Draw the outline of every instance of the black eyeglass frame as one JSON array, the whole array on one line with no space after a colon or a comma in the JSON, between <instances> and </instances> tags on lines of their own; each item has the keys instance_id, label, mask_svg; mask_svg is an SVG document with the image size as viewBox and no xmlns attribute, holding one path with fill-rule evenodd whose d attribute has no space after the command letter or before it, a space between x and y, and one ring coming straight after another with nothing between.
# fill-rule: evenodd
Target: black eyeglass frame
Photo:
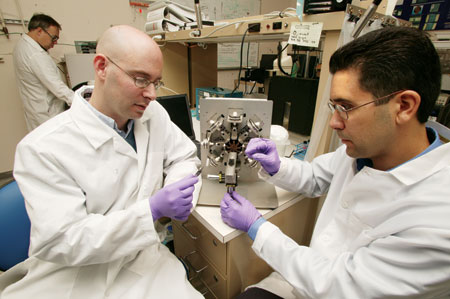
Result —
<instances>
[{"instance_id":1,"label":"black eyeglass frame","mask_svg":"<svg viewBox=\"0 0 450 299\"><path fill-rule=\"evenodd\" d=\"M48 32L45 28L41 27L44 32L51 38L52 42L54 42L54 43L58 41L59 40L59 36L53 35Z\"/></svg>"},{"instance_id":2,"label":"black eyeglass frame","mask_svg":"<svg viewBox=\"0 0 450 299\"><path fill-rule=\"evenodd\" d=\"M132 78L136 87L141 88L145 88L151 84L154 86L155 90L157 90L161 87L164 86L164 82L160 80L155 81L151 81L146 78L132 75L128 72L122 68L110 58L108 56L104 55L107 59L109 61L118 68L126 74L131 78Z\"/></svg>"}]
</instances>

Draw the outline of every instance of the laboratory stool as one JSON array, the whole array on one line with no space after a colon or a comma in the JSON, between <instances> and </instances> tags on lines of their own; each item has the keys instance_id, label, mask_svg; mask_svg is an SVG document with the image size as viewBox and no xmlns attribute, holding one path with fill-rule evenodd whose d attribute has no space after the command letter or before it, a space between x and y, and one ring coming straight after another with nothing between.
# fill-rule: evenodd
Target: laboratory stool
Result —
<instances>
[{"instance_id":1,"label":"laboratory stool","mask_svg":"<svg viewBox=\"0 0 450 299\"><path fill-rule=\"evenodd\" d=\"M5 271L28 258L28 253L30 234L30 229L31 225L25 207L24 199L18 187L17 183L14 180L0 188L0 245L0 271Z\"/></svg>"}]
</instances>

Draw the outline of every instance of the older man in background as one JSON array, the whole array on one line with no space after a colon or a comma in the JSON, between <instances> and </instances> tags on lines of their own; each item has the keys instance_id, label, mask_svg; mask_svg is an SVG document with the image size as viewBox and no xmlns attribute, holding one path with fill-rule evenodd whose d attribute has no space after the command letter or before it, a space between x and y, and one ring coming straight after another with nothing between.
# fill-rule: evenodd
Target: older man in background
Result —
<instances>
[{"instance_id":1,"label":"older man in background","mask_svg":"<svg viewBox=\"0 0 450 299\"><path fill-rule=\"evenodd\" d=\"M74 93L62 80L57 66L48 52L58 41L61 28L60 24L51 17L44 14L35 14L30 20L28 26L29 33L22 35L14 50L13 55L15 70L19 92L23 105L27 127L29 132L47 120L65 110L67 105L71 105Z\"/></svg>"}]
</instances>

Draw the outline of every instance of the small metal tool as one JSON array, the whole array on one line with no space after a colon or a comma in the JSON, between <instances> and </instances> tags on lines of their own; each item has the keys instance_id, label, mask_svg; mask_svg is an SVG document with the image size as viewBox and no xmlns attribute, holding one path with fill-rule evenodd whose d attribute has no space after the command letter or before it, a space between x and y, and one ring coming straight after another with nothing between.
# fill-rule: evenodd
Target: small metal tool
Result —
<instances>
[{"instance_id":1,"label":"small metal tool","mask_svg":"<svg viewBox=\"0 0 450 299\"><path fill-rule=\"evenodd\" d=\"M201 174L203 167L200 167L196 173L195 172L195 176L199 176Z\"/></svg>"},{"instance_id":2,"label":"small metal tool","mask_svg":"<svg viewBox=\"0 0 450 299\"><path fill-rule=\"evenodd\" d=\"M234 190L235 192L235 186L227 186L227 193L232 194L233 192Z\"/></svg>"}]
</instances>

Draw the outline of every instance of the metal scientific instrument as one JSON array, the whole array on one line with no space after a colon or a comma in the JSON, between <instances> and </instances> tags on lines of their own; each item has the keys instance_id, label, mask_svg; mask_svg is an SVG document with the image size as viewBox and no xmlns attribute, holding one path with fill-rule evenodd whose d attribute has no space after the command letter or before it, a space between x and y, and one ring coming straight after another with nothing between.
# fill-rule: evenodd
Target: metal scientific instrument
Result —
<instances>
[{"instance_id":1,"label":"metal scientific instrument","mask_svg":"<svg viewBox=\"0 0 450 299\"><path fill-rule=\"evenodd\" d=\"M259 163L245 155L245 150L251 138L260 137L268 138L270 134L270 129L272 113L272 102L264 99L210 98L200 99L202 108L200 112L201 152L203 170L202 175L204 179L200 198L198 204L219 206L225 192L231 192L235 190L252 202L257 208L276 208L278 204L274 187L258 178Z\"/></svg>"}]
</instances>

